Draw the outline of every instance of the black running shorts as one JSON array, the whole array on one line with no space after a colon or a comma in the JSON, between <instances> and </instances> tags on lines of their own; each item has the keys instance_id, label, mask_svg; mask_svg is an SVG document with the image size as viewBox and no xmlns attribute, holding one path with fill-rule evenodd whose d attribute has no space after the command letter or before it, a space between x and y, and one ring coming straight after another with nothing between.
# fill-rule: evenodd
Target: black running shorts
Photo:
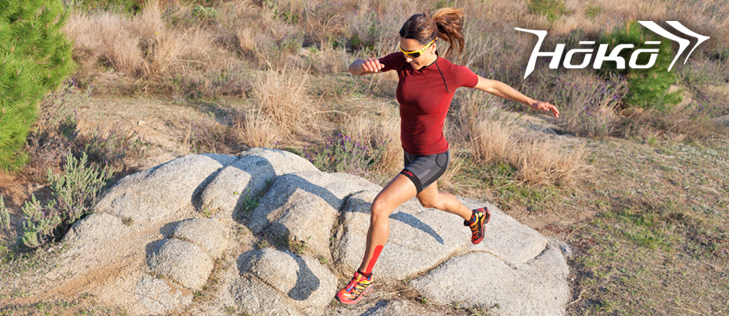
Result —
<instances>
[{"instance_id":1,"label":"black running shorts","mask_svg":"<svg viewBox=\"0 0 729 316\"><path fill-rule=\"evenodd\" d=\"M444 173L448 166L449 162L449 151L446 152L432 155L422 156L413 155L407 152L404 152L404 161L405 167L401 173L410 179L415 184L418 194L424 189L434 182Z\"/></svg>"}]
</instances>

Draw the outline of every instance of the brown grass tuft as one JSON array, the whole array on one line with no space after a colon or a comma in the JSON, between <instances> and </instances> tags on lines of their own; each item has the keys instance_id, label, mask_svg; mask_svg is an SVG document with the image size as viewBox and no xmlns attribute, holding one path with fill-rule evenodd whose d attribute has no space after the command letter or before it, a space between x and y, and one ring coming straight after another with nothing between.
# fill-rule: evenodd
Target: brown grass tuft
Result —
<instances>
[{"instance_id":1,"label":"brown grass tuft","mask_svg":"<svg viewBox=\"0 0 729 316\"><path fill-rule=\"evenodd\" d=\"M470 131L470 144L476 161L487 164L491 164L508 159L515 141L514 136L514 127L508 123L503 121L493 121L483 120L476 123Z\"/></svg>"},{"instance_id":2,"label":"brown grass tuft","mask_svg":"<svg viewBox=\"0 0 729 316\"><path fill-rule=\"evenodd\" d=\"M245 114L242 120L238 121L235 126L235 130L242 141L252 148L257 147L267 147L272 148L277 147L278 140L282 138L280 131L275 124L266 116L256 109L249 109Z\"/></svg>"},{"instance_id":3,"label":"brown grass tuft","mask_svg":"<svg viewBox=\"0 0 729 316\"><path fill-rule=\"evenodd\" d=\"M254 101L261 114L268 118L281 133L282 138L293 140L294 136L301 136L305 137L318 134L319 128L317 121L319 112L316 105L312 102L307 94L307 83L308 75L305 71L292 67L288 67L279 72L270 71L259 74L258 79L253 85Z\"/></svg>"},{"instance_id":4,"label":"brown grass tuft","mask_svg":"<svg viewBox=\"0 0 729 316\"><path fill-rule=\"evenodd\" d=\"M533 185L546 184L555 184L563 186L571 185L577 179L581 172L586 171L587 166L585 160L586 153L583 143L568 151L563 151L556 147L556 142L543 140L526 140L521 142L516 146L512 147L509 151L508 162L518 170L517 175L517 179Z\"/></svg>"}]
</instances>

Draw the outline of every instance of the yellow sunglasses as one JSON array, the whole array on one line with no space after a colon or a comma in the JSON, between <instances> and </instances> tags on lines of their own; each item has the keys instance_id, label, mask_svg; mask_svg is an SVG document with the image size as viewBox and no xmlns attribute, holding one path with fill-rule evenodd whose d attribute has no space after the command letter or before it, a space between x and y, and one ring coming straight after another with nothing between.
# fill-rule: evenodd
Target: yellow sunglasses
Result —
<instances>
[{"instance_id":1,"label":"yellow sunglasses","mask_svg":"<svg viewBox=\"0 0 729 316\"><path fill-rule=\"evenodd\" d=\"M416 51L409 51L411 52L405 51L399 46L399 50L400 49L402 53L411 58L416 58L420 56L437 38L437 37L434 39L421 49Z\"/></svg>"}]
</instances>

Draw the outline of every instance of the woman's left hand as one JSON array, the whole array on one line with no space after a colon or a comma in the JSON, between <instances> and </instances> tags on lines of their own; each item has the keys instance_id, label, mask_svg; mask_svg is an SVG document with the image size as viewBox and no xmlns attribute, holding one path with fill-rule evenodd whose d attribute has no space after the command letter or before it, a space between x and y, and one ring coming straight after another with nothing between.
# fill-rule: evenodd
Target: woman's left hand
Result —
<instances>
[{"instance_id":1,"label":"woman's left hand","mask_svg":"<svg viewBox=\"0 0 729 316\"><path fill-rule=\"evenodd\" d=\"M532 109L539 111L552 111L555 117L555 118L559 118L559 112L557 108L553 105L547 102L539 101L534 100L530 105Z\"/></svg>"}]
</instances>

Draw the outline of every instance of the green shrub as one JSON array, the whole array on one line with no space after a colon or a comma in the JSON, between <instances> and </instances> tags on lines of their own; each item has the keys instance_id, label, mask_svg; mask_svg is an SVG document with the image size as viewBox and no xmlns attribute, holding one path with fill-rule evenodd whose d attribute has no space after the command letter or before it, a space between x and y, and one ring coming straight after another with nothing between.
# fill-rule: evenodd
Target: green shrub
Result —
<instances>
[{"instance_id":1,"label":"green shrub","mask_svg":"<svg viewBox=\"0 0 729 316\"><path fill-rule=\"evenodd\" d=\"M55 176L49 168L48 173L48 178L53 198L48 202L44 204L36 200L35 196L32 196L31 201L25 203L22 208L23 223L18 241L19 245L26 248L38 248L52 237L61 238L71 226L83 216L92 212L96 199L104 187L105 188L112 176L111 170L107 167L102 168L87 164L87 157L84 153L80 159L76 159L70 152L66 157L66 161L63 173Z\"/></svg>"},{"instance_id":2,"label":"green shrub","mask_svg":"<svg viewBox=\"0 0 729 316\"><path fill-rule=\"evenodd\" d=\"M629 86L629 90L624 101L627 105L662 110L670 108L681 101L680 92L676 91L669 93L669 87L676 82L675 72L669 72L668 68L674 57L671 41L660 38L634 21L630 21L625 26L616 28L610 35L602 35L599 43L610 43L609 52L618 44L631 44L635 45L633 49L622 49L620 56L626 59L626 69L616 69L615 63L604 63L602 69L625 76ZM627 67L627 63L633 51L644 48L648 48L644 43L651 40L661 40L658 56L654 65L648 69L631 69ZM644 54L639 55L637 63L642 65L648 63L651 54ZM655 48L654 44L649 48Z\"/></svg>"},{"instance_id":3,"label":"green shrub","mask_svg":"<svg viewBox=\"0 0 729 316\"><path fill-rule=\"evenodd\" d=\"M549 21L552 22L556 21L559 17L567 13L564 1L560 0L530 0L528 3L528 7L529 11L533 14L542 15L546 16Z\"/></svg>"},{"instance_id":4,"label":"green shrub","mask_svg":"<svg viewBox=\"0 0 729 316\"><path fill-rule=\"evenodd\" d=\"M44 205L37 200L33 194L31 200L23 205L22 210L23 221L19 238L17 243L22 247L31 249L39 247L44 243L48 236L54 235L54 231L62 223L61 216L55 210L55 201L51 201Z\"/></svg>"},{"instance_id":5,"label":"green shrub","mask_svg":"<svg viewBox=\"0 0 729 316\"><path fill-rule=\"evenodd\" d=\"M199 5L194 7L191 11L191 15L196 18L203 21L211 21L215 19L218 15L218 13L217 9L210 7L206 7Z\"/></svg>"},{"instance_id":6,"label":"green shrub","mask_svg":"<svg viewBox=\"0 0 729 316\"><path fill-rule=\"evenodd\" d=\"M70 154L67 155L63 173L55 176L49 168L48 173L48 180L54 198L57 202L57 208L63 216L64 221L70 225L79 219L84 215L90 213L92 208L95 204L95 199L100 193L102 188L107 185L108 180L112 178L112 171L107 167L102 168L92 165L87 164L88 156L84 153L79 160Z\"/></svg>"},{"instance_id":7,"label":"green shrub","mask_svg":"<svg viewBox=\"0 0 729 316\"><path fill-rule=\"evenodd\" d=\"M28 155L20 152L29 131L37 117L37 104L47 92L54 89L73 71L74 65L71 58L72 43L66 39L61 29L67 18L67 13L64 9L60 0L28 0L24 1L0 1L0 76L0 169L18 169L27 161Z\"/></svg>"},{"instance_id":8,"label":"green shrub","mask_svg":"<svg viewBox=\"0 0 729 316\"><path fill-rule=\"evenodd\" d=\"M602 12L602 8L598 5L592 4L588 4L585 10L585 17L589 19L592 19Z\"/></svg>"}]
</instances>

